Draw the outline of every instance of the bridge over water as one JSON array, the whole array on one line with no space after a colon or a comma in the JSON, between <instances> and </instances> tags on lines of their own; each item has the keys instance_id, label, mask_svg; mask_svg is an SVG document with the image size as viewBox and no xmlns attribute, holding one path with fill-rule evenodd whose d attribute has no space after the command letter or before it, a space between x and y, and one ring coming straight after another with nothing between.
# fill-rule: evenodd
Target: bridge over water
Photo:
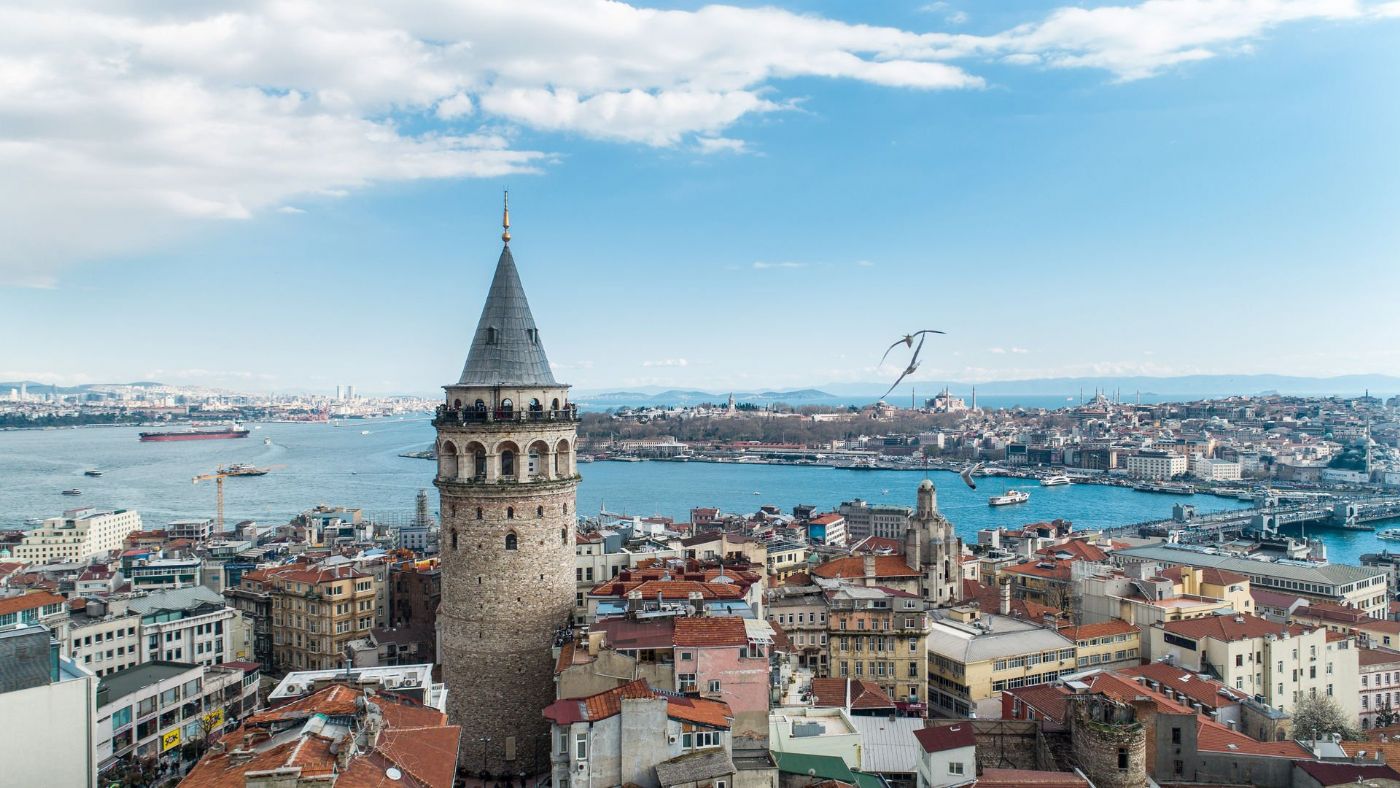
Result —
<instances>
[{"instance_id":1,"label":"bridge over water","mask_svg":"<svg viewBox=\"0 0 1400 788\"><path fill-rule=\"evenodd\" d=\"M1179 506L1173 518L1135 523L1105 530L1110 536L1136 536L1145 528L1187 531L1194 538L1226 532L1242 531L1247 528L1263 531L1273 531L1282 526L1303 525L1350 530L1372 530L1368 523L1400 516L1400 496L1358 496L1321 502L1295 505L1267 506L1197 515Z\"/></svg>"}]
</instances>

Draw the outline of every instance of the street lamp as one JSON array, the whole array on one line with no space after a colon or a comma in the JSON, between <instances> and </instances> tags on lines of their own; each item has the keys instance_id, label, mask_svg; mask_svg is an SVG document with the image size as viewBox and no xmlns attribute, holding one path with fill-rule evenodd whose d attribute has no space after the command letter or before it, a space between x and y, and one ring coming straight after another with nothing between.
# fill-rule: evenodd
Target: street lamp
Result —
<instances>
[{"instance_id":1,"label":"street lamp","mask_svg":"<svg viewBox=\"0 0 1400 788\"><path fill-rule=\"evenodd\" d=\"M486 772L487 762L487 747L492 738L489 737L480 737L479 741L482 743L482 751L483 765L482 770L483 776Z\"/></svg>"}]
</instances>

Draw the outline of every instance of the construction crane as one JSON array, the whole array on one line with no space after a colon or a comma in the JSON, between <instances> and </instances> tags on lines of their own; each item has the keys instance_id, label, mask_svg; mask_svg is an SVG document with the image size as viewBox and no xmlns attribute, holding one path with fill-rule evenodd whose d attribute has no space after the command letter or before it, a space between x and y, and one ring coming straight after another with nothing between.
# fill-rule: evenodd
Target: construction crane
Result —
<instances>
[{"instance_id":1,"label":"construction crane","mask_svg":"<svg viewBox=\"0 0 1400 788\"><path fill-rule=\"evenodd\" d=\"M216 519L215 534L223 534L224 512L224 480L229 477L256 475L261 475L270 470L286 467L282 465L273 465L261 470L256 474L250 474L236 466L226 468L222 467L212 473L199 475L192 478L192 483L196 484L202 481L214 480L216 484Z\"/></svg>"},{"instance_id":2,"label":"construction crane","mask_svg":"<svg viewBox=\"0 0 1400 788\"><path fill-rule=\"evenodd\" d=\"M212 479L216 484L216 519L215 534L222 534L224 518L224 479L234 474L229 473L226 469L221 468L213 473L194 476L192 480L193 484Z\"/></svg>"}]
</instances>

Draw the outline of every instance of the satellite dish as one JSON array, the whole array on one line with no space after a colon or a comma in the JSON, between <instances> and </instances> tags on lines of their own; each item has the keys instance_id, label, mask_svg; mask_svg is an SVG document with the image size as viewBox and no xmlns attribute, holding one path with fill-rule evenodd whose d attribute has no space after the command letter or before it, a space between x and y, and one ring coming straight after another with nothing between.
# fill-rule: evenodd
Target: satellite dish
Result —
<instances>
[{"instance_id":1,"label":"satellite dish","mask_svg":"<svg viewBox=\"0 0 1400 788\"><path fill-rule=\"evenodd\" d=\"M403 775L400 769L390 766L385 771L385 776L390 780L397 781L401 779Z\"/></svg>"}]
</instances>

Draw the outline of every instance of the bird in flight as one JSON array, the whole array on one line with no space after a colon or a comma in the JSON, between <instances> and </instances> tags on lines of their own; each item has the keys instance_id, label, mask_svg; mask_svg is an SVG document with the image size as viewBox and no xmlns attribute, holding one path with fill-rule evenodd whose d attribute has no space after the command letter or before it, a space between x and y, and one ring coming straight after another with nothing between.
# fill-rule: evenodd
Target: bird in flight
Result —
<instances>
[{"instance_id":1,"label":"bird in flight","mask_svg":"<svg viewBox=\"0 0 1400 788\"><path fill-rule=\"evenodd\" d=\"M916 371L919 365L919 358L923 345L929 334L944 334L945 332L938 330L920 330L904 336L891 345L885 352L880 363L883 364L889 353L901 344L914 348L914 352L907 367L894 383L880 399L882 400L895 390L906 377ZM918 336L918 345L914 344L914 338Z\"/></svg>"},{"instance_id":2,"label":"bird in flight","mask_svg":"<svg viewBox=\"0 0 1400 788\"><path fill-rule=\"evenodd\" d=\"M984 463L979 462L966 468L959 474L962 480L972 489L976 490L976 484L972 475L982 468Z\"/></svg>"}]
</instances>

